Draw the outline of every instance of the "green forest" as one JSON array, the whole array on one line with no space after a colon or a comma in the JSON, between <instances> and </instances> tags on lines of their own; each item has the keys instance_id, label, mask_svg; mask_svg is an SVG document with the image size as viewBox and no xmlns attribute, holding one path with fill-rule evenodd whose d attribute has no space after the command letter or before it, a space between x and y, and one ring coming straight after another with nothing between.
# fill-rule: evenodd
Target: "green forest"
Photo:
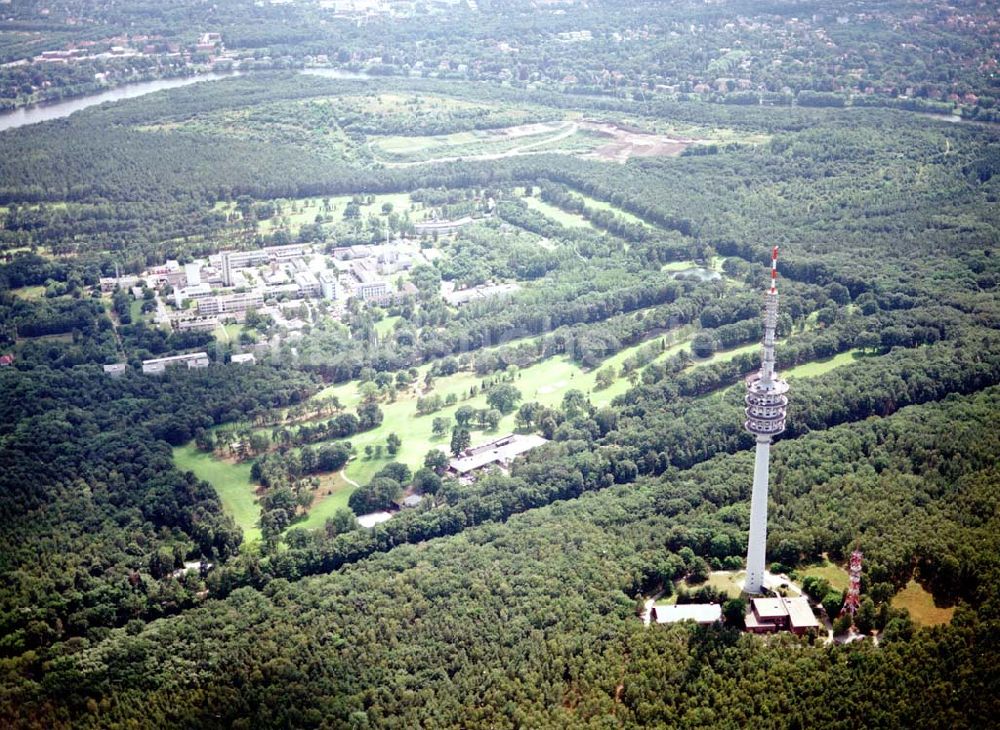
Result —
<instances>
[{"instance_id":1,"label":"green forest","mask_svg":"<svg viewBox=\"0 0 1000 730\"><path fill-rule=\"evenodd\" d=\"M213 70L238 73L101 104L45 120L0 126L0 726L16 728L135 727L499 728L612 727L989 728L1000 710L1000 252L1000 128L995 120L997 20L976 3L683 3L520 2L374 3L360 16L354 3L14 3L0 22L0 96L6 109ZM812 602L822 630L759 636L741 630L749 603L726 581L745 569L755 438L744 429L746 379L761 367L762 311L773 247L779 247L776 368L790 383L787 427L771 448L766 563ZM542 443L499 467L464 474L454 462L510 434ZM724 619L712 625L650 623L650 606L720 603ZM863 550L859 611L843 619L851 551ZM155 371L150 362L204 353L204 361ZM234 255L264 262L228 269Z\"/></svg>"}]
</instances>

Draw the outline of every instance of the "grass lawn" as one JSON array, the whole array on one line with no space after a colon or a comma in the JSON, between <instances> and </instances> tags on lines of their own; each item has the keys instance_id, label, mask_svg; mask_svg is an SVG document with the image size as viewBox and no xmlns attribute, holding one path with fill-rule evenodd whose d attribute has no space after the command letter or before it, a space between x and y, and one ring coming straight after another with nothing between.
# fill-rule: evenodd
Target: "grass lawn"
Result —
<instances>
[{"instance_id":1,"label":"grass lawn","mask_svg":"<svg viewBox=\"0 0 1000 730\"><path fill-rule=\"evenodd\" d=\"M317 491L317 496L310 508L304 521L294 523L292 527L301 527L307 529L322 529L327 518L331 516L340 508L347 507L349 497L355 488L346 481L339 472L320 476L321 483Z\"/></svg>"},{"instance_id":2,"label":"grass lawn","mask_svg":"<svg viewBox=\"0 0 1000 730\"><path fill-rule=\"evenodd\" d=\"M742 587L745 580L745 571L714 571L709 574L709 578L705 585L707 585L732 598L738 598L742 593Z\"/></svg>"},{"instance_id":3,"label":"grass lawn","mask_svg":"<svg viewBox=\"0 0 1000 730\"><path fill-rule=\"evenodd\" d=\"M849 586L850 579L848 571L828 560L824 560L822 565L814 566L796 572L803 578L811 576L819 578L826 579L834 590L846 590Z\"/></svg>"},{"instance_id":4,"label":"grass lawn","mask_svg":"<svg viewBox=\"0 0 1000 730\"><path fill-rule=\"evenodd\" d=\"M219 324L213 331L213 335L219 343L238 342L240 334L243 328L241 324L235 323Z\"/></svg>"},{"instance_id":5,"label":"grass lawn","mask_svg":"<svg viewBox=\"0 0 1000 730\"><path fill-rule=\"evenodd\" d=\"M143 319L142 308L143 300L132 300L130 303L130 314L133 323L138 323Z\"/></svg>"},{"instance_id":6,"label":"grass lawn","mask_svg":"<svg viewBox=\"0 0 1000 730\"><path fill-rule=\"evenodd\" d=\"M385 336L391 334L395 325L401 318L400 316L391 316L389 317L385 317L381 320L375 323L374 328L380 338Z\"/></svg>"},{"instance_id":7,"label":"grass lawn","mask_svg":"<svg viewBox=\"0 0 1000 730\"><path fill-rule=\"evenodd\" d=\"M411 389L401 391L394 403L380 403L384 422L376 429L348 438L358 455L345 469L347 477L361 484L367 484L378 470L390 461L400 461L415 469L422 465L424 456L429 449L450 446L450 432L440 437L433 436L432 419L443 416L452 418L460 404L479 409L487 407L485 395L481 393L472 399L468 397L471 387L481 387L484 379L469 371L434 379L431 393L445 397L453 393L459 401L430 415L416 416L416 393ZM597 370L610 365L618 369L623 361L652 340L648 340L609 356L594 370L586 371L567 357L554 357L519 370L513 383L522 393L524 402L537 401L547 406L558 406L570 389L579 389L599 408L630 388L627 379L618 377L609 388L594 391ZM256 525L260 513L249 480L249 464L236 464L214 459L189 446L174 450L175 461L181 470L191 470L214 485L227 510L247 533L260 537ZM351 486L341 482L321 489L332 488L334 493L315 504L306 520L297 524L308 528L320 527L338 507L346 505ZM313 398L336 395L345 409L352 410L359 404L358 383L352 382L325 388ZM472 443L477 444L501 434L515 430L515 419L513 413L504 416L496 433L473 430ZM396 433L402 440L400 451L391 458L384 449L389 433ZM383 457L369 459L364 456L367 445L383 446ZM418 367L418 384L422 387L424 375L431 365ZM669 346L669 352L688 346L687 340ZM272 427L260 429L269 435Z\"/></svg>"},{"instance_id":8,"label":"grass lawn","mask_svg":"<svg viewBox=\"0 0 1000 730\"><path fill-rule=\"evenodd\" d=\"M243 530L245 543L259 542L261 534L258 524L259 520L259 508L250 479L250 462L235 464L216 459L189 444L173 450L174 463L180 471L192 471L198 477L212 484L220 498L226 513L233 517L239 527Z\"/></svg>"},{"instance_id":9,"label":"grass lawn","mask_svg":"<svg viewBox=\"0 0 1000 730\"><path fill-rule=\"evenodd\" d=\"M583 200L587 207L597 210L609 211L625 220L627 222L649 226L647 222L635 215L611 204L611 203L590 197L580 192L574 191L573 196Z\"/></svg>"},{"instance_id":10,"label":"grass lawn","mask_svg":"<svg viewBox=\"0 0 1000 730\"><path fill-rule=\"evenodd\" d=\"M11 292L14 296L22 299L34 301L44 298L46 287L43 285L39 285L35 286L28 286L12 289Z\"/></svg>"},{"instance_id":11,"label":"grass lawn","mask_svg":"<svg viewBox=\"0 0 1000 730\"><path fill-rule=\"evenodd\" d=\"M444 157L469 157L502 154L518 150L543 147L550 142L558 149L566 145L568 141L561 137L563 130L562 125L547 122L544 126L528 128L462 131L439 135L417 135L413 136L395 135L374 138L368 146L378 156L387 157L396 162L414 162L429 161Z\"/></svg>"},{"instance_id":12,"label":"grass lawn","mask_svg":"<svg viewBox=\"0 0 1000 730\"><path fill-rule=\"evenodd\" d=\"M933 626L949 623L955 611L954 607L940 607L936 605L933 596L920 585L912 577L905 587L893 597L891 604L893 608L906 608L914 622L921 626Z\"/></svg>"},{"instance_id":13,"label":"grass lawn","mask_svg":"<svg viewBox=\"0 0 1000 730\"><path fill-rule=\"evenodd\" d=\"M293 235L297 234L302 225L314 222L317 214L330 215L335 222L342 222L345 208L352 201L353 195L342 195L287 199L277 199L271 202L281 205L282 213L274 218L258 221L257 230L262 234L270 233L283 226L286 218L289 232ZM381 214L381 208L384 203L392 203L394 212L401 214L410 210L412 220L422 220L423 212L412 212L413 205L408 193L392 193L388 194L374 195L372 204L363 203L359 205L361 218L365 218L370 214ZM213 211L227 213L235 210L235 202L218 202L213 207ZM330 205L329 209L324 208L323 200L328 198ZM367 200L367 194L361 194ZM293 204L297 210L292 210Z\"/></svg>"},{"instance_id":14,"label":"grass lawn","mask_svg":"<svg viewBox=\"0 0 1000 730\"><path fill-rule=\"evenodd\" d=\"M787 377L807 378L819 376L843 365L850 364L864 357L860 350L852 349L829 358L813 361L796 366L788 370L784 371L783 375Z\"/></svg>"},{"instance_id":15,"label":"grass lawn","mask_svg":"<svg viewBox=\"0 0 1000 730\"><path fill-rule=\"evenodd\" d=\"M565 211L558 207L550 204L536 197L520 198L530 208L568 228L593 228L592 224L584 217L578 214Z\"/></svg>"},{"instance_id":16,"label":"grass lawn","mask_svg":"<svg viewBox=\"0 0 1000 730\"><path fill-rule=\"evenodd\" d=\"M668 272L674 272L683 271L697 267L697 264L693 261L676 261L672 262L669 262L661 266L661 271Z\"/></svg>"}]
</instances>

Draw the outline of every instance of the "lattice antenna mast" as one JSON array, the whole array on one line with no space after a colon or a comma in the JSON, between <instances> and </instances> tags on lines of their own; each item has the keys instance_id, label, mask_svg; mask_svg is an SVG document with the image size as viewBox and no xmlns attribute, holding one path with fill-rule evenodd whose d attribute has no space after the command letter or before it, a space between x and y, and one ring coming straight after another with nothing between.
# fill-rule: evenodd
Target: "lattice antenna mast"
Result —
<instances>
[{"instance_id":1,"label":"lattice antenna mast","mask_svg":"<svg viewBox=\"0 0 1000 730\"><path fill-rule=\"evenodd\" d=\"M862 567L863 554L859 549L852 552L849 565L850 569L850 582L842 613L843 612L849 613L853 618L860 606L860 586Z\"/></svg>"},{"instance_id":2,"label":"lattice antenna mast","mask_svg":"<svg viewBox=\"0 0 1000 730\"><path fill-rule=\"evenodd\" d=\"M776 245L772 250L771 271L771 285L765 299L765 326L762 353L762 365L760 373L762 383L766 385L773 382L775 375L775 334L777 323L778 306L777 279L777 270L778 248Z\"/></svg>"},{"instance_id":3,"label":"lattice antenna mast","mask_svg":"<svg viewBox=\"0 0 1000 730\"><path fill-rule=\"evenodd\" d=\"M745 592L757 595L763 591L767 522L767 506L769 471L769 449L773 437L784 431L786 418L788 383L777 377L775 370L775 334L778 310L777 273L778 246L772 249L771 284L765 298L764 338L762 344L762 362L760 371L747 378L746 413L745 429L756 436L755 462L747 558L747 572Z\"/></svg>"}]
</instances>

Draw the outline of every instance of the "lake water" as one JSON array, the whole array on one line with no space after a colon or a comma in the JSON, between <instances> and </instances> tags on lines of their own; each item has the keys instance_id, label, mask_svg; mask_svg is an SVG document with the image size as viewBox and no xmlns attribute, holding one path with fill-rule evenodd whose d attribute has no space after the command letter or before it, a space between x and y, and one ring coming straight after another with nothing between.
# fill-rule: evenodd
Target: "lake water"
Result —
<instances>
[{"instance_id":1,"label":"lake water","mask_svg":"<svg viewBox=\"0 0 1000 730\"><path fill-rule=\"evenodd\" d=\"M0 131L65 117L77 111L106 102L133 98L162 90L233 77L238 74L206 73L191 77L173 78L127 84L97 94L72 98L62 101L40 104L21 108L0 114Z\"/></svg>"}]
</instances>

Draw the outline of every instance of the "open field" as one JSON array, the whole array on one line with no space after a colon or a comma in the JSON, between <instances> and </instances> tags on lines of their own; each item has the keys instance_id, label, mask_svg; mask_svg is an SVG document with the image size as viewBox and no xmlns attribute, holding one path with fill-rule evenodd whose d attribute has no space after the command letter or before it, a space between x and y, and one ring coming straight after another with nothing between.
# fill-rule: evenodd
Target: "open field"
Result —
<instances>
[{"instance_id":1,"label":"open field","mask_svg":"<svg viewBox=\"0 0 1000 730\"><path fill-rule=\"evenodd\" d=\"M220 324L211 332L219 343L237 342L244 326L237 323L229 323L227 324Z\"/></svg>"},{"instance_id":2,"label":"open field","mask_svg":"<svg viewBox=\"0 0 1000 730\"><path fill-rule=\"evenodd\" d=\"M810 362L799 365L784 371L783 375L787 377L805 378L816 377L831 371L843 365L850 364L864 357L860 350L853 349L828 358Z\"/></svg>"},{"instance_id":3,"label":"open field","mask_svg":"<svg viewBox=\"0 0 1000 730\"><path fill-rule=\"evenodd\" d=\"M630 223L645 225L651 225L641 218L614 205L608 202L593 198L582 193L574 191L573 196L583 200L587 207L597 210L608 211L620 217Z\"/></svg>"},{"instance_id":4,"label":"open field","mask_svg":"<svg viewBox=\"0 0 1000 730\"><path fill-rule=\"evenodd\" d=\"M392 333L395 325L401 318L400 316L391 316L389 317L385 317L381 320L375 323L374 328L380 338L384 337Z\"/></svg>"},{"instance_id":5,"label":"open field","mask_svg":"<svg viewBox=\"0 0 1000 730\"><path fill-rule=\"evenodd\" d=\"M306 529L319 529L323 527L327 518L333 515L340 508L347 507L350 494L354 491L354 487L345 480L339 472L320 476L320 485L316 491L316 496L304 520L293 523L292 527L300 527Z\"/></svg>"},{"instance_id":6,"label":"open field","mask_svg":"<svg viewBox=\"0 0 1000 730\"><path fill-rule=\"evenodd\" d=\"M467 371L434 379L431 390L423 392L424 377L431 366L426 364L419 367L415 386L399 392L394 402L380 402L384 422L377 428L348 438L356 455L343 471L349 480L366 485L387 462L400 461L415 469L420 466L427 451L436 448L448 449L451 431L442 436L435 436L431 427L435 417L447 417L453 422L456 409L463 404L478 409L487 407L485 392L470 398L472 388L483 390L484 383L492 379ZM659 337L668 337L665 349L655 360L660 360L690 348L691 327L651 338L608 356L593 370L585 370L566 356L552 357L516 371L512 384L522 392L522 402L536 401L550 407L559 406L568 390L575 389L583 392L594 406L602 407L630 388L627 378L617 377L609 388L595 390L596 373L611 366L617 374L625 360ZM249 464L237 465L212 459L187 446L185 451L176 451L179 466L190 469L217 486L226 508L246 530L247 526L256 531L257 509L249 479ZM309 528L320 527L337 508L345 505L353 488L337 475L326 475L320 493L331 489L333 493L317 501L304 521L296 524ZM313 398L336 396L346 410L353 410L360 402L358 383L352 382L326 387ZM453 394L458 401L432 414L417 416L416 398L433 394L444 399ZM714 353L711 357L694 363L692 367L723 361L757 349L757 342ZM512 412L503 417L496 432L486 432L473 428L473 444L480 443L497 434L515 431L515 418ZM403 440L399 452L390 458L385 449L386 439L393 432ZM382 335L391 330L395 318L385 318L376 325ZM849 357L839 356L821 364L829 369L850 361ZM365 446L382 447L381 456L368 458L365 454ZM268 435L272 428L259 429Z\"/></svg>"},{"instance_id":7,"label":"open field","mask_svg":"<svg viewBox=\"0 0 1000 730\"><path fill-rule=\"evenodd\" d=\"M190 444L173 449L173 458L177 468L183 471L191 471L198 477L212 484L218 494L226 513L232 516L244 534L244 538L247 543L258 542L262 536L259 527L259 511L253 486L250 481L250 462L236 464L216 459Z\"/></svg>"},{"instance_id":8,"label":"open field","mask_svg":"<svg viewBox=\"0 0 1000 730\"><path fill-rule=\"evenodd\" d=\"M584 217L576 213L572 213L565 211L558 207L544 201L537 197L527 197L522 199L527 206L556 222L568 228L593 228L592 224Z\"/></svg>"},{"instance_id":9,"label":"open field","mask_svg":"<svg viewBox=\"0 0 1000 730\"><path fill-rule=\"evenodd\" d=\"M738 598L742 593L742 587L745 580L745 571L713 571L709 574L709 578L705 584L726 595L731 598Z\"/></svg>"},{"instance_id":10,"label":"open field","mask_svg":"<svg viewBox=\"0 0 1000 730\"><path fill-rule=\"evenodd\" d=\"M827 560L821 565L813 566L796 572L803 578L811 576L818 578L826 579L834 590L846 590L849 586L850 579L849 574L845 569Z\"/></svg>"},{"instance_id":11,"label":"open field","mask_svg":"<svg viewBox=\"0 0 1000 730\"><path fill-rule=\"evenodd\" d=\"M936 605L933 596L912 577L905 587L893 597L891 604L893 608L906 608L914 622L921 626L934 626L949 623L955 611L954 607L941 607Z\"/></svg>"},{"instance_id":12,"label":"open field","mask_svg":"<svg viewBox=\"0 0 1000 730\"><path fill-rule=\"evenodd\" d=\"M487 408L485 393L468 398L471 387L481 387L485 378L467 371L434 380L432 390L422 395L436 394L444 398L453 393L459 402L422 417L416 414L416 395L413 389L400 392L395 402L380 404L384 422L377 428L348 438L358 456L349 463L345 470L347 477L361 484L367 484L377 471L390 461L400 461L414 468L421 467L425 453L432 448L449 448L450 432L440 437L434 436L432 426L434 417L454 417L454 413L461 404L477 408ZM617 370L625 359L647 344L648 340L607 357L595 370L586 371L567 357L554 357L519 370L512 384L522 392L524 402L537 401L547 406L558 406L569 389L577 389L588 395L591 402L598 407L609 404L613 398L625 392L629 386L627 379L617 378L611 386L602 390L594 390L596 374L599 369L612 365ZM180 469L190 470L215 485L227 510L246 532L249 526L259 535L257 528L258 510L249 481L249 462L237 465L205 455L189 445L173 452ZM342 504L346 505L350 490L349 485L318 504L318 515L311 514L301 525L318 526ZM361 402L356 382L326 387L313 398L336 396L346 410L352 410ZM384 446L389 433L397 433L403 444L395 457L369 458L364 455L366 446ZM488 433L473 429L473 444L485 441L493 435L515 430L515 419L512 413L504 416L496 432ZM418 383L422 383L429 364L418 368ZM269 435L272 427L258 429ZM672 346L676 348L687 346L685 341Z\"/></svg>"},{"instance_id":13,"label":"open field","mask_svg":"<svg viewBox=\"0 0 1000 730\"><path fill-rule=\"evenodd\" d=\"M664 272L676 272L685 271L693 268L697 268L697 264L693 261L674 261L662 265L660 270Z\"/></svg>"},{"instance_id":14,"label":"open field","mask_svg":"<svg viewBox=\"0 0 1000 730\"><path fill-rule=\"evenodd\" d=\"M44 299L45 291L45 285L38 285L36 286L28 286L12 289L10 293L14 296L29 301Z\"/></svg>"},{"instance_id":15,"label":"open field","mask_svg":"<svg viewBox=\"0 0 1000 730\"><path fill-rule=\"evenodd\" d=\"M676 156L692 145L707 140L670 135L666 135L609 122L582 122L581 126L592 133L601 134L602 144L587 156L609 161L624 163L631 157Z\"/></svg>"},{"instance_id":16,"label":"open field","mask_svg":"<svg viewBox=\"0 0 1000 730\"><path fill-rule=\"evenodd\" d=\"M274 217L257 221L257 232L261 234L269 234L282 229L296 237L303 225L314 223L318 215L331 217L333 223L344 222L344 211L354 196L349 195L283 199L269 201L281 210ZM373 214L380 215L383 204L392 203L394 213L401 214L408 213L411 220L420 221L427 217L422 204L414 204L408 193L390 193L388 194L372 195L372 202L367 202L368 195L362 195L362 201L359 205L359 216L362 220ZM218 202L212 208L212 212L221 212L228 215L236 210L236 204L232 202Z\"/></svg>"},{"instance_id":17,"label":"open field","mask_svg":"<svg viewBox=\"0 0 1000 730\"><path fill-rule=\"evenodd\" d=\"M581 135L577 122L563 121L546 123L535 123L496 129L454 132L450 134L418 136L392 135L372 138L368 145L375 157L388 164L413 164L449 161L460 159L491 159L543 152L575 152L596 148L601 142L600 138L590 135Z\"/></svg>"}]
</instances>

